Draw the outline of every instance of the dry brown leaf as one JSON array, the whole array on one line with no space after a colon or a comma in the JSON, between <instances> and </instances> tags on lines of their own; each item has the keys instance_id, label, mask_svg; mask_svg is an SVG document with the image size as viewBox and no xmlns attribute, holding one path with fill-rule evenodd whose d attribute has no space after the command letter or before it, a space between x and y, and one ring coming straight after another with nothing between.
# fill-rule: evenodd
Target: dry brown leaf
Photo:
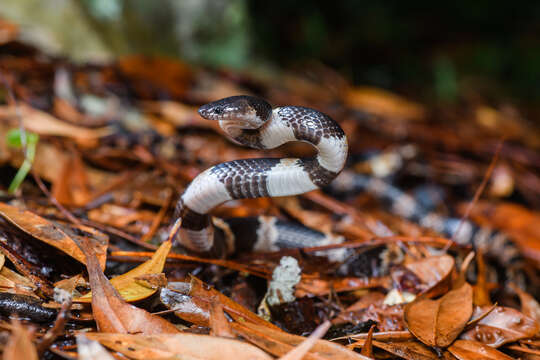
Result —
<instances>
[{"instance_id":1,"label":"dry brown leaf","mask_svg":"<svg viewBox=\"0 0 540 360\"><path fill-rule=\"evenodd\" d=\"M415 274L428 288L423 293L429 297L435 297L445 293L450 289L451 283L451 276L455 263L454 258L448 255L444 255L440 256L433 256L405 264L405 267Z\"/></svg>"},{"instance_id":2,"label":"dry brown leaf","mask_svg":"<svg viewBox=\"0 0 540 360\"><path fill-rule=\"evenodd\" d=\"M147 95L146 97L153 97L148 95L150 91L159 89L159 92L167 91L173 98L183 97L193 81L193 69L187 64L175 59L162 57L148 57L132 55L122 57L117 60L117 66L120 72L129 78L131 86L139 93Z\"/></svg>"},{"instance_id":3,"label":"dry brown leaf","mask_svg":"<svg viewBox=\"0 0 540 360\"><path fill-rule=\"evenodd\" d=\"M98 341L105 346L121 353L133 359L147 360L175 358L195 360L222 360L226 359L245 360L271 360L272 358L263 351L247 343L236 340L222 338L206 335L199 335L186 333L174 334L157 334L152 336L144 335L111 334L103 333L86 333L85 336L92 340Z\"/></svg>"},{"instance_id":4,"label":"dry brown leaf","mask_svg":"<svg viewBox=\"0 0 540 360\"><path fill-rule=\"evenodd\" d=\"M409 360L442 360L453 360L454 358L449 353L445 352L440 356L420 342L415 341L403 342L384 343L377 341L373 341L373 345L386 351Z\"/></svg>"},{"instance_id":5,"label":"dry brown leaf","mask_svg":"<svg viewBox=\"0 0 540 360\"><path fill-rule=\"evenodd\" d=\"M81 230L85 233L86 237L92 239L92 243L101 268L105 268L106 256L106 250L108 243L108 237L92 228L81 225L76 227L78 231L72 230L67 225L63 225L51 222L31 212L0 202L0 215L5 219L18 228L33 237L47 244L56 248L84 264L86 263L86 259L83 253L74 241L73 237L82 237L78 234ZM75 227L75 225L70 226Z\"/></svg>"},{"instance_id":6,"label":"dry brown leaf","mask_svg":"<svg viewBox=\"0 0 540 360\"><path fill-rule=\"evenodd\" d=\"M233 338L235 337L230 328L229 323L227 319L223 310L223 305L217 297L211 298L210 311L210 326L211 330L210 334L214 336Z\"/></svg>"},{"instance_id":7,"label":"dry brown leaf","mask_svg":"<svg viewBox=\"0 0 540 360\"><path fill-rule=\"evenodd\" d=\"M520 289L516 285L511 284L510 286L514 292L516 292L520 299L521 305L521 310L523 314L533 319L538 323L540 323L540 305L531 295Z\"/></svg>"},{"instance_id":8,"label":"dry brown leaf","mask_svg":"<svg viewBox=\"0 0 540 360\"><path fill-rule=\"evenodd\" d=\"M305 278L303 277L296 287L295 295L297 298L307 296L318 296L327 295L334 291L337 292L359 290L357 289L375 288L380 287L387 288L391 287L391 278L388 276L381 276L383 277L359 278L351 277L331 279L311 278Z\"/></svg>"},{"instance_id":9,"label":"dry brown leaf","mask_svg":"<svg viewBox=\"0 0 540 360\"><path fill-rule=\"evenodd\" d=\"M409 101L397 95L378 88L368 87L356 87L349 90L345 97L345 102L350 107L382 116L411 120L420 120L424 118L425 114L425 109L420 105Z\"/></svg>"},{"instance_id":10,"label":"dry brown leaf","mask_svg":"<svg viewBox=\"0 0 540 360\"><path fill-rule=\"evenodd\" d=\"M156 292L157 288L146 286L137 279L141 276L152 274L158 274L162 272L168 254L172 245L170 241L166 241L156 250L151 259L150 259L126 273L115 277L109 281L124 300L130 302L142 300L150 296ZM90 292L81 297L74 299L74 302L88 303L92 301L92 292Z\"/></svg>"},{"instance_id":11,"label":"dry brown leaf","mask_svg":"<svg viewBox=\"0 0 540 360\"><path fill-rule=\"evenodd\" d=\"M0 271L0 288L2 288L2 291L11 293L15 294L24 295L30 296L38 298L34 291L37 290L37 286L30 280L10 269L6 267L2 267Z\"/></svg>"},{"instance_id":12,"label":"dry brown leaf","mask_svg":"<svg viewBox=\"0 0 540 360\"><path fill-rule=\"evenodd\" d=\"M512 308L498 306L485 317L478 322L473 328L461 334L460 338L466 340L473 340L481 342L494 347L498 347L506 343L533 336L540 330L540 326L535 320ZM477 307L472 317L477 317L484 313L486 309L481 307Z\"/></svg>"},{"instance_id":13,"label":"dry brown leaf","mask_svg":"<svg viewBox=\"0 0 540 360\"><path fill-rule=\"evenodd\" d=\"M464 340L456 340L447 350L460 360L508 360L513 359L505 354L493 348L482 343L476 341Z\"/></svg>"},{"instance_id":14,"label":"dry brown leaf","mask_svg":"<svg viewBox=\"0 0 540 360\"><path fill-rule=\"evenodd\" d=\"M321 339L331 326L331 322L327 320L320 325L310 334L308 338L283 356L278 359L281 360L302 360L313 346L316 344L317 340ZM364 359L369 359L371 358L363 356Z\"/></svg>"},{"instance_id":15,"label":"dry brown leaf","mask_svg":"<svg viewBox=\"0 0 540 360\"><path fill-rule=\"evenodd\" d=\"M97 359L104 360L115 360L104 347L100 345L98 341L88 339L84 334L78 334L77 337L77 354L79 360L93 360Z\"/></svg>"},{"instance_id":16,"label":"dry brown leaf","mask_svg":"<svg viewBox=\"0 0 540 360\"><path fill-rule=\"evenodd\" d=\"M92 309L95 320L99 330L103 332L128 333L154 334L165 333L177 333L178 329L174 325L160 317L149 313L144 310L129 304L124 301L103 273L99 265L90 243L83 240L80 245L87 258L87 267L92 294Z\"/></svg>"},{"instance_id":17,"label":"dry brown leaf","mask_svg":"<svg viewBox=\"0 0 540 360\"><path fill-rule=\"evenodd\" d=\"M47 113L31 107L25 104L21 103L16 106L0 106L0 118L22 118L24 129L42 135L46 135L59 136L71 138L83 143L88 143L94 140L112 133L113 131L111 127L93 128L87 128L73 125L66 122L62 121Z\"/></svg>"},{"instance_id":18,"label":"dry brown leaf","mask_svg":"<svg viewBox=\"0 0 540 360\"><path fill-rule=\"evenodd\" d=\"M307 339L305 337L289 334L280 330L276 330L266 327L245 322L235 322L230 324L234 332L243 337L250 342L258 346L268 352L276 356L282 356L287 353ZM341 345L324 340L317 340L313 346L305 356L304 359L308 360L331 359L353 360L366 359L361 355L349 350Z\"/></svg>"},{"instance_id":19,"label":"dry brown leaf","mask_svg":"<svg viewBox=\"0 0 540 360\"><path fill-rule=\"evenodd\" d=\"M225 311L236 321L245 321L271 329L278 330L280 329L271 323L266 321L244 307L211 287L207 285L197 278L192 276L188 289L189 289L187 295L191 296L198 305L202 307L203 311L208 312L210 311L210 299L215 299L222 304Z\"/></svg>"},{"instance_id":20,"label":"dry brown leaf","mask_svg":"<svg viewBox=\"0 0 540 360\"><path fill-rule=\"evenodd\" d=\"M38 358L37 352L35 347L31 340L32 337L30 332L25 328L17 321L13 321L12 326L12 332L6 345L3 352L3 359L6 360L37 360Z\"/></svg>"},{"instance_id":21,"label":"dry brown leaf","mask_svg":"<svg viewBox=\"0 0 540 360\"><path fill-rule=\"evenodd\" d=\"M410 331L422 342L428 346L445 347L451 344L459 335L472 315L472 288L467 282L459 288L451 291L446 294L437 300L424 299L420 299L409 304L405 308L404 318Z\"/></svg>"}]
</instances>

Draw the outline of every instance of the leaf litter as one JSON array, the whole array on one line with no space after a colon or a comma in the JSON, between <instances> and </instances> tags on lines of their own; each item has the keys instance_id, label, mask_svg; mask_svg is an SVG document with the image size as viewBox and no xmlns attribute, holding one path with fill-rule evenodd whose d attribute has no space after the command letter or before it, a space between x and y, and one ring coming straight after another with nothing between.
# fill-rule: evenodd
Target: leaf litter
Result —
<instances>
[{"instance_id":1,"label":"leaf litter","mask_svg":"<svg viewBox=\"0 0 540 360\"><path fill-rule=\"evenodd\" d=\"M0 104L0 135L16 129L39 135L31 172L13 194L7 192L12 176L25 162L24 152L0 136L0 251L0 307L4 359L51 357L158 359L165 358L213 359L371 359L388 358L421 359L503 359L539 355L540 308L538 304L540 237L538 226L540 198L539 161L531 134L539 131L501 109L463 95L466 108L458 113L448 104L445 117L431 112L432 107L382 89L352 86L344 78L334 79L341 89L331 93L312 76L325 77L324 68L311 69L311 77L278 73L272 78L237 72L233 76L173 60L130 56L111 64L90 67L66 63L12 39L0 44L0 68L6 76L5 86L15 97ZM209 259L179 253L168 239L175 199L198 173L214 164L235 159L290 154L309 155L310 150L293 144L266 153L236 146L223 138L214 124L201 120L196 107L214 99L242 93L257 93L274 103L313 106L336 118L348 134L352 157L350 168L358 173L390 174L411 193L425 191L420 184L436 184L446 200L432 205L441 215L452 209L483 227L490 227L510 236L519 251L519 272L513 273L515 263L503 264L493 260L492 252L510 251L504 247L483 249L454 243L437 233L394 214L371 194L350 192L341 198L320 190L292 198L240 200L215 209L215 217L273 216L303 223L315 229L345 237L344 244L298 250L285 249L263 254L243 253L229 259ZM268 304L264 297L274 268L285 255L295 257L302 271L291 302L277 305ZM331 248L350 249L354 261L336 264L316 255ZM0 21L0 26L9 35L13 25ZM363 160L373 149L381 149L380 155ZM267 308L265 320L256 313L260 308ZM486 132L486 119L496 124ZM510 122L514 132L504 133Z\"/></svg>"}]
</instances>

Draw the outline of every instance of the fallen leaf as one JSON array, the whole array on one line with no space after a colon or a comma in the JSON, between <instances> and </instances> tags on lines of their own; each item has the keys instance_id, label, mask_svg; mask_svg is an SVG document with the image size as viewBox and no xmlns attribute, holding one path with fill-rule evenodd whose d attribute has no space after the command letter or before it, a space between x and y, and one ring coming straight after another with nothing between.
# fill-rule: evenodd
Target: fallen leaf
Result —
<instances>
[{"instance_id":1,"label":"fallen leaf","mask_svg":"<svg viewBox=\"0 0 540 360\"><path fill-rule=\"evenodd\" d=\"M172 324L159 316L153 315L144 310L129 304L124 301L116 290L105 276L99 265L90 242L82 240L80 243L81 250L85 253L87 260L87 267L92 294L92 311L98 328L101 332L130 333L152 334L167 333L178 333L177 328Z\"/></svg>"},{"instance_id":2,"label":"fallen leaf","mask_svg":"<svg viewBox=\"0 0 540 360\"><path fill-rule=\"evenodd\" d=\"M146 286L141 283L138 278L145 275L156 274L160 274L163 270L166 259L172 245L170 241L165 241L154 253L152 258L124 274L115 277L110 280L111 284L125 301L132 302L141 300L150 296L156 292L157 288ZM88 303L92 301L92 292L90 292L81 297L74 299L74 302Z\"/></svg>"},{"instance_id":3,"label":"fallen leaf","mask_svg":"<svg viewBox=\"0 0 540 360\"><path fill-rule=\"evenodd\" d=\"M512 358L505 354L493 348L482 343L476 341L464 340L456 340L447 350L460 360L511 360Z\"/></svg>"},{"instance_id":4,"label":"fallen leaf","mask_svg":"<svg viewBox=\"0 0 540 360\"><path fill-rule=\"evenodd\" d=\"M93 360L97 359L104 360L115 360L104 347L100 345L98 341L88 339L84 334L78 334L76 338L77 338L77 352L79 360Z\"/></svg>"},{"instance_id":5,"label":"fallen leaf","mask_svg":"<svg viewBox=\"0 0 540 360\"><path fill-rule=\"evenodd\" d=\"M268 352L276 356L282 356L287 353L307 339L305 337L289 334L280 330L276 330L266 327L246 322L232 322L231 326L234 332L243 337L250 342L258 346ZM341 345L325 340L317 340L316 342L303 359L309 360L324 359L357 360L366 358L361 355L349 350Z\"/></svg>"},{"instance_id":6,"label":"fallen leaf","mask_svg":"<svg viewBox=\"0 0 540 360\"><path fill-rule=\"evenodd\" d=\"M405 264L405 267L416 275L423 283L427 285L427 289L422 292L429 297L435 297L445 293L450 289L451 283L451 276L455 263L454 258L446 254L441 256L433 256L416 261Z\"/></svg>"},{"instance_id":7,"label":"fallen leaf","mask_svg":"<svg viewBox=\"0 0 540 360\"><path fill-rule=\"evenodd\" d=\"M42 135L59 136L71 138L83 143L87 143L92 140L111 134L114 130L110 127L94 128L82 127L70 124L55 117L47 113L22 103L15 106L0 106L0 118L22 118L24 129Z\"/></svg>"},{"instance_id":8,"label":"fallen leaf","mask_svg":"<svg viewBox=\"0 0 540 360\"><path fill-rule=\"evenodd\" d=\"M473 328L461 334L460 338L466 340L475 340L496 348L506 343L533 336L540 330L540 326L535 320L512 308L498 306L485 317L478 322ZM472 317L478 317L487 310L483 307L477 307Z\"/></svg>"},{"instance_id":9,"label":"fallen leaf","mask_svg":"<svg viewBox=\"0 0 540 360\"><path fill-rule=\"evenodd\" d=\"M0 202L0 216L1 216L19 229L33 237L65 253L85 265L86 259L83 253L69 235L65 232L70 228L67 226L62 226L47 220L31 212ZM94 229L82 225L77 227L78 230L85 232L88 237L92 239L101 269L105 268L106 256L106 250L108 243L108 237ZM73 230L69 233L74 236L77 232Z\"/></svg>"},{"instance_id":10,"label":"fallen leaf","mask_svg":"<svg viewBox=\"0 0 540 360\"><path fill-rule=\"evenodd\" d=\"M17 321L12 321L12 332L6 345L3 351L3 360L18 360L22 359L29 360L37 360L38 358L37 352L35 347L31 340L32 337L30 332Z\"/></svg>"},{"instance_id":11,"label":"fallen leaf","mask_svg":"<svg viewBox=\"0 0 540 360\"><path fill-rule=\"evenodd\" d=\"M521 310L523 314L533 319L538 323L540 323L540 304L531 295L520 289L516 285L511 284L510 286L514 292L516 292L520 299L521 306Z\"/></svg>"},{"instance_id":12,"label":"fallen leaf","mask_svg":"<svg viewBox=\"0 0 540 360\"><path fill-rule=\"evenodd\" d=\"M425 114L425 109L420 105L409 101L393 93L378 88L370 87L356 87L349 90L346 95L345 100L346 104L353 108L383 116L412 120L420 120L424 118Z\"/></svg>"},{"instance_id":13,"label":"fallen leaf","mask_svg":"<svg viewBox=\"0 0 540 360\"><path fill-rule=\"evenodd\" d=\"M404 318L409 329L420 341L429 346L441 347L445 347L451 344L458 336L464 328L472 313L472 288L467 282L458 289L452 290L437 300L424 299L420 299L409 304L405 307Z\"/></svg>"},{"instance_id":14,"label":"fallen leaf","mask_svg":"<svg viewBox=\"0 0 540 360\"><path fill-rule=\"evenodd\" d=\"M144 335L110 334L104 333L84 333L90 339L98 341L105 346L121 353L133 359L147 360L158 359L168 359L172 358L200 360L222 360L226 359L245 360L271 360L272 358L263 351L247 343L236 340L216 337L207 335L199 335L186 333L176 334L157 334L152 336Z\"/></svg>"},{"instance_id":15,"label":"fallen leaf","mask_svg":"<svg viewBox=\"0 0 540 360\"><path fill-rule=\"evenodd\" d=\"M400 341L387 343L378 341L373 341L373 345L392 354L408 360L455 360L452 355L444 351L441 357L431 349L420 342L416 341ZM366 340L359 340L357 344L351 344L354 345L364 346Z\"/></svg>"},{"instance_id":16,"label":"fallen leaf","mask_svg":"<svg viewBox=\"0 0 540 360\"><path fill-rule=\"evenodd\" d=\"M210 299L216 298L222 304L225 311L236 321L244 321L263 326L270 329L279 330L279 328L271 323L266 321L236 302L216 290L212 287L207 285L199 279L193 276L192 275L191 281L186 288L186 294L192 297L194 301L201 306L204 311L209 312L210 310Z\"/></svg>"},{"instance_id":17,"label":"fallen leaf","mask_svg":"<svg viewBox=\"0 0 540 360\"><path fill-rule=\"evenodd\" d=\"M2 267L0 271L0 287L3 292L7 292L17 294L31 296L38 298L33 291L37 290L37 286L33 282L21 275L10 269L6 267Z\"/></svg>"}]
</instances>

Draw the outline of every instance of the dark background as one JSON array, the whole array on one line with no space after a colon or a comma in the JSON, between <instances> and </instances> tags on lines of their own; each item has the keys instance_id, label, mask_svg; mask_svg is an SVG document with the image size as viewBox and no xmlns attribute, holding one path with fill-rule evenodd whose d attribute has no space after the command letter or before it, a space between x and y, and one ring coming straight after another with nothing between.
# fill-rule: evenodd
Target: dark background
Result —
<instances>
[{"instance_id":1,"label":"dark background","mask_svg":"<svg viewBox=\"0 0 540 360\"><path fill-rule=\"evenodd\" d=\"M5 0L0 8L0 16L19 24L27 39L39 43L52 52L70 56L75 61L85 62L105 59L110 60L124 54L164 55L182 59L196 65L242 69L299 69L308 62L323 64L335 69L354 84L382 87L420 100L453 103L464 97L479 96L484 100L508 101L537 106L540 102L540 1L380 1L372 0L308 1L190 0L59 0L48 2L37 0Z\"/></svg>"}]
</instances>

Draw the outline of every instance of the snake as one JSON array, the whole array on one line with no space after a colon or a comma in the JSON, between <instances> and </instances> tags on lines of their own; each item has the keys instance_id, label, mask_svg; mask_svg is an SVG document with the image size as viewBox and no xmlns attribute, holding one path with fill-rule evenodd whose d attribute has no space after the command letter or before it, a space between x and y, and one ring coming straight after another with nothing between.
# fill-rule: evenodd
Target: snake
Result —
<instances>
[{"instance_id":1,"label":"snake","mask_svg":"<svg viewBox=\"0 0 540 360\"><path fill-rule=\"evenodd\" d=\"M309 246L318 246L342 242L344 237L322 233L298 224L293 224L271 217L262 216L250 218L223 220L210 216L212 209L226 201L251 198L294 196L327 186L344 168L348 153L347 137L338 123L325 113L311 108L299 106L284 106L274 107L262 98L246 95L226 97L202 106L197 111L202 118L212 121L217 121L226 136L235 143L261 150L273 149L286 143L299 141L311 144L317 151L316 156L303 158L260 158L235 160L214 165L196 176L183 192L177 203L174 217L182 219L181 227L175 236L175 242L191 252L221 256L245 249L268 251L284 248L299 248ZM332 251L335 258L340 251Z\"/></svg>"},{"instance_id":2,"label":"snake","mask_svg":"<svg viewBox=\"0 0 540 360\"><path fill-rule=\"evenodd\" d=\"M471 247L482 251L485 255L494 260L506 270L506 277L516 281L521 281L524 276L521 272L524 260L520 249L514 241L505 233L486 226L480 226L469 220L451 216L442 215L421 204L417 199L389 182L377 177L353 172L350 169L342 172L326 190L336 196L350 196L356 193L365 193L369 194L381 202L392 213L402 218L418 224L425 229L429 229L453 241L460 247Z\"/></svg>"}]
</instances>

